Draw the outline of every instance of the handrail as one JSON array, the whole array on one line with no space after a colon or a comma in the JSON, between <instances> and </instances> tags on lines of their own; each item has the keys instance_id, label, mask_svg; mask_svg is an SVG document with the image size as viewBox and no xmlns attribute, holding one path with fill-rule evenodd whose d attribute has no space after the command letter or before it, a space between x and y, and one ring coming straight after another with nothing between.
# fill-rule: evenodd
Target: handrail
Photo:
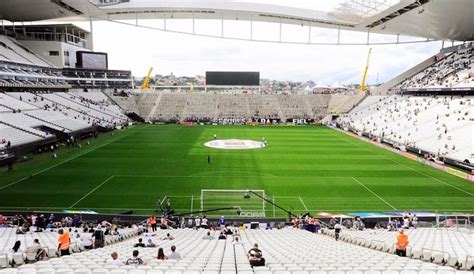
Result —
<instances>
[{"instance_id":1,"label":"handrail","mask_svg":"<svg viewBox=\"0 0 474 274\"><path fill-rule=\"evenodd\" d=\"M442 251L435 249L424 247L423 248L422 246L421 251L423 257L423 251L426 250L437 252L442 254L446 254L448 255L447 259L449 260L451 258L451 254L447 253L449 252L443 251Z\"/></svg>"}]
</instances>

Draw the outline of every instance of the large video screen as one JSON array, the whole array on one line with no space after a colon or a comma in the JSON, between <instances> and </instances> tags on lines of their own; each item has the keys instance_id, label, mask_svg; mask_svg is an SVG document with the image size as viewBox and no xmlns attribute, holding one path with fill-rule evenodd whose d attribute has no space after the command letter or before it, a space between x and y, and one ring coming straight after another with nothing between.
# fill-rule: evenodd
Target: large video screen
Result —
<instances>
[{"instance_id":1,"label":"large video screen","mask_svg":"<svg viewBox=\"0 0 474 274\"><path fill-rule=\"evenodd\" d=\"M233 86L231 85L240 86L258 86L260 83L260 72L241 72L233 71L235 72L229 71L206 71L206 85L214 85Z\"/></svg>"},{"instance_id":2,"label":"large video screen","mask_svg":"<svg viewBox=\"0 0 474 274\"><path fill-rule=\"evenodd\" d=\"M106 70L108 69L108 58L106 53L98 52L94 52L78 51L79 52L76 52L77 61L77 65L76 63L77 68L89 69Z\"/></svg>"}]
</instances>

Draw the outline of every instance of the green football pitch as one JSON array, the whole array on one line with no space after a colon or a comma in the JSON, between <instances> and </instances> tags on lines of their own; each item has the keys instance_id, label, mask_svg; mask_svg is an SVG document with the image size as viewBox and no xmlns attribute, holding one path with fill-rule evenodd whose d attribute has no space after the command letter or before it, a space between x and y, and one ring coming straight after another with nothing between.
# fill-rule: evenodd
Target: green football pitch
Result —
<instances>
[{"instance_id":1,"label":"green football pitch","mask_svg":"<svg viewBox=\"0 0 474 274\"><path fill-rule=\"evenodd\" d=\"M63 148L57 151L58 157L53 159L51 154L36 155L30 160L15 165L13 171L7 171L4 167L0 172L0 210L29 210L60 211L65 209L92 210L103 213L120 212L131 209L137 214L148 214L154 211L157 197L170 198L173 206L178 213L201 209L201 189L257 189L265 191L266 196L278 204L295 212L328 213L402 211L474 212L474 184L395 154L329 128L312 126L302 127L198 126L173 126L140 125L90 140L90 144L83 143L81 148ZM224 150L205 147L204 143L212 139L214 133L221 139L239 139L260 140L265 137L269 144L267 148L248 150ZM245 202L241 194L231 197L216 193L206 197L206 208L235 206ZM265 207L267 216L273 215L273 206ZM284 216L283 212L275 210L276 216ZM206 161L211 155L211 165Z\"/></svg>"}]
</instances>

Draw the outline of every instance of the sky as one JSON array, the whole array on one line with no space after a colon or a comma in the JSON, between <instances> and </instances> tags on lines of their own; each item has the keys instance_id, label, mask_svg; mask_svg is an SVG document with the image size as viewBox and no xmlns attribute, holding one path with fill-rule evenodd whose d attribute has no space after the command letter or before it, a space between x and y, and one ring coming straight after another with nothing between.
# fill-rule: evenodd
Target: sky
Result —
<instances>
[{"instance_id":1,"label":"sky","mask_svg":"<svg viewBox=\"0 0 474 274\"><path fill-rule=\"evenodd\" d=\"M242 41L194 36L174 33L104 21L93 22L93 37L94 51L108 52L110 69L131 70L134 76L145 76L151 66L155 68L153 74L173 74L179 76L187 76L204 75L207 70L236 71L260 71L261 78L276 80L305 81L311 80L329 85L337 81L343 84L360 83L367 58L369 46L340 46L301 45L278 43ZM369 84L383 83L438 52L442 44L438 42L398 45L373 46L367 80ZM262 23L254 23L254 37L270 40L278 40L278 24ZM306 41L309 33L307 27L284 25L283 30L283 40ZM243 38L249 33L246 22L227 22L225 26L226 35ZM196 24L196 33L219 34L221 23L210 20L203 20ZM311 37L312 41L335 41L338 32L333 30L312 28ZM341 32L341 42L365 41L366 33ZM186 20L168 20L167 29L186 30L190 22ZM141 20L138 24L160 28L164 22L156 20ZM395 38L382 36L372 37L380 41ZM89 29L89 23L78 24L85 29ZM258 0L263 2L268 0Z\"/></svg>"}]
</instances>

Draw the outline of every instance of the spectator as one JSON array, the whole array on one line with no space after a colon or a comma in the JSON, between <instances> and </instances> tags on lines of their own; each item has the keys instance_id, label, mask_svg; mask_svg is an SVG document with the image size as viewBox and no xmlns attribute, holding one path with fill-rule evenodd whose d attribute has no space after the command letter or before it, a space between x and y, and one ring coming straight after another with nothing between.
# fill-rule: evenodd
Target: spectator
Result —
<instances>
[{"instance_id":1,"label":"spectator","mask_svg":"<svg viewBox=\"0 0 474 274\"><path fill-rule=\"evenodd\" d=\"M171 252L168 257L170 259L177 260L181 259L181 255L177 252L176 251L176 247L177 246L173 245L171 247Z\"/></svg>"},{"instance_id":2,"label":"spectator","mask_svg":"<svg viewBox=\"0 0 474 274\"><path fill-rule=\"evenodd\" d=\"M253 247L253 248L248 251L248 256L249 262L252 267L261 266L265 266L265 260L262 255L262 251L258 248L258 244L256 242Z\"/></svg>"},{"instance_id":3,"label":"spectator","mask_svg":"<svg viewBox=\"0 0 474 274\"><path fill-rule=\"evenodd\" d=\"M155 216L153 215L148 218L148 223L150 227L151 225L152 232L156 232L157 230L157 221Z\"/></svg>"},{"instance_id":4,"label":"spectator","mask_svg":"<svg viewBox=\"0 0 474 274\"><path fill-rule=\"evenodd\" d=\"M160 228L163 229L167 229L168 227L168 220L166 216L164 215L163 215L160 221L161 225L160 223Z\"/></svg>"},{"instance_id":5,"label":"spectator","mask_svg":"<svg viewBox=\"0 0 474 274\"><path fill-rule=\"evenodd\" d=\"M139 253L139 251L138 250L134 250L132 254L132 257L128 259L127 260L125 264L128 265L146 265L146 264L142 259L138 257Z\"/></svg>"},{"instance_id":6,"label":"spectator","mask_svg":"<svg viewBox=\"0 0 474 274\"><path fill-rule=\"evenodd\" d=\"M14 253L18 252L22 252L21 247L20 249L21 245L21 241L17 240L12 248L12 250Z\"/></svg>"},{"instance_id":7,"label":"spectator","mask_svg":"<svg viewBox=\"0 0 474 274\"><path fill-rule=\"evenodd\" d=\"M416 228L418 224L418 218L415 213L413 216L412 224L414 228Z\"/></svg>"},{"instance_id":8,"label":"spectator","mask_svg":"<svg viewBox=\"0 0 474 274\"><path fill-rule=\"evenodd\" d=\"M205 236L203 236L203 240L210 240L214 239L214 237L210 235L210 231L209 230Z\"/></svg>"},{"instance_id":9,"label":"spectator","mask_svg":"<svg viewBox=\"0 0 474 274\"><path fill-rule=\"evenodd\" d=\"M218 222L219 227L224 228L226 223L225 217L223 216L222 215Z\"/></svg>"},{"instance_id":10,"label":"spectator","mask_svg":"<svg viewBox=\"0 0 474 274\"><path fill-rule=\"evenodd\" d=\"M404 232L403 228L399 229L399 232L396 237L396 255L403 257L406 257L406 247L408 246L409 240L408 242L408 237Z\"/></svg>"},{"instance_id":11,"label":"spectator","mask_svg":"<svg viewBox=\"0 0 474 274\"><path fill-rule=\"evenodd\" d=\"M86 226L83 231L83 232L80 237L82 245L86 250L89 250L93 248L93 242L92 235L88 230Z\"/></svg>"},{"instance_id":12,"label":"spectator","mask_svg":"<svg viewBox=\"0 0 474 274\"><path fill-rule=\"evenodd\" d=\"M33 253L35 256L35 261L40 261L47 257L47 250L41 246L41 245L38 239L34 239L33 244L31 247L27 248L26 252Z\"/></svg>"},{"instance_id":13,"label":"spectator","mask_svg":"<svg viewBox=\"0 0 474 274\"><path fill-rule=\"evenodd\" d=\"M334 224L335 234L335 240L337 241L339 238L340 233L342 229L342 227L337 221L335 225Z\"/></svg>"},{"instance_id":14,"label":"spectator","mask_svg":"<svg viewBox=\"0 0 474 274\"><path fill-rule=\"evenodd\" d=\"M104 247L105 245L105 236L103 231L101 225L98 225L92 236L94 239L94 248Z\"/></svg>"},{"instance_id":15,"label":"spectator","mask_svg":"<svg viewBox=\"0 0 474 274\"><path fill-rule=\"evenodd\" d=\"M222 231L219 236L218 239L221 240L226 240L226 236L224 232Z\"/></svg>"},{"instance_id":16,"label":"spectator","mask_svg":"<svg viewBox=\"0 0 474 274\"><path fill-rule=\"evenodd\" d=\"M405 217L403 221L403 228L405 229L409 229L410 225L410 221L408 217Z\"/></svg>"},{"instance_id":17,"label":"spectator","mask_svg":"<svg viewBox=\"0 0 474 274\"><path fill-rule=\"evenodd\" d=\"M195 221L194 221L196 229L199 229L201 224L201 220L199 216L196 216Z\"/></svg>"},{"instance_id":18,"label":"spectator","mask_svg":"<svg viewBox=\"0 0 474 274\"><path fill-rule=\"evenodd\" d=\"M153 242L152 238L148 238L147 241L146 247L156 247L158 246L154 243Z\"/></svg>"},{"instance_id":19,"label":"spectator","mask_svg":"<svg viewBox=\"0 0 474 274\"><path fill-rule=\"evenodd\" d=\"M164 237L162 237L162 240L174 240L175 238L174 237L169 234L171 233L166 233L168 234Z\"/></svg>"},{"instance_id":20,"label":"spectator","mask_svg":"<svg viewBox=\"0 0 474 274\"><path fill-rule=\"evenodd\" d=\"M111 255L111 259L109 259L106 261L108 264L118 266L122 266L123 264L123 262L122 261L118 259L118 253L116 252L112 252Z\"/></svg>"},{"instance_id":21,"label":"spectator","mask_svg":"<svg viewBox=\"0 0 474 274\"><path fill-rule=\"evenodd\" d=\"M164 253L163 248L160 247L158 250L157 259L160 260L167 260L168 258Z\"/></svg>"},{"instance_id":22,"label":"spectator","mask_svg":"<svg viewBox=\"0 0 474 274\"><path fill-rule=\"evenodd\" d=\"M232 243L234 245L242 245L242 243L239 238L238 236L235 236Z\"/></svg>"},{"instance_id":23,"label":"spectator","mask_svg":"<svg viewBox=\"0 0 474 274\"><path fill-rule=\"evenodd\" d=\"M143 247L147 246L143 243L143 239L141 238L139 238L138 241L138 243L135 243L133 247Z\"/></svg>"},{"instance_id":24,"label":"spectator","mask_svg":"<svg viewBox=\"0 0 474 274\"><path fill-rule=\"evenodd\" d=\"M59 237L58 238L59 243L58 248L58 252L60 256L70 255L69 249L70 245L71 242L69 233L61 228L61 229L58 230Z\"/></svg>"},{"instance_id":25,"label":"spectator","mask_svg":"<svg viewBox=\"0 0 474 274\"><path fill-rule=\"evenodd\" d=\"M112 231L111 235L113 235L116 239L123 240L123 238L120 234L120 232L119 232L117 227L114 227L116 228Z\"/></svg>"},{"instance_id":26,"label":"spectator","mask_svg":"<svg viewBox=\"0 0 474 274\"><path fill-rule=\"evenodd\" d=\"M208 227L208 218L207 220L206 216L203 216L202 220L201 218L201 228L207 229Z\"/></svg>"}]
</instances>

